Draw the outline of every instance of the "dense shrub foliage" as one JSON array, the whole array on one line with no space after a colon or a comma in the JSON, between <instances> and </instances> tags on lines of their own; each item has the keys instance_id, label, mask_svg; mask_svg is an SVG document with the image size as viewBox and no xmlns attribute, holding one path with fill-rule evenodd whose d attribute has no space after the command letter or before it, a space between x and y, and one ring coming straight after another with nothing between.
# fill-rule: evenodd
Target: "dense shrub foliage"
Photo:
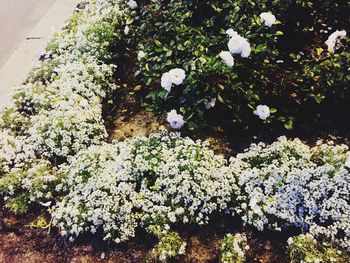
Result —
<instances>
[{"instance_id":1,"label":"dense shrub foliage","mask_svg":"<svg viewBox=\"0 0 350 263\"><path fill-rule=\"evenodd\" d=\"M332 37L328 44L333 43L333 48L327 47L326 40L334 31L344 29L348 22L345 10L349 7L349 3L333 1L193 1L164 0L160 1L143 1L136 10L128 37L142 54L138 59L138 66L135 74L140 76L147 87L147 106L160 111L169 111L174 108L184 116L188 128L193 129L205 120L211 120L216 113L236 127L239 123L244 127L260 122L252 112L260 105L267 105L271 114L263 118L267 122L280 122L288 129L292 129L296 119L303 118L305 106L312 114L307 121L325 121L318 119L326 97L330 96L340 104L344 103L348 94L347 89L349 81L349 42L347 38L341 41ZM170 85L164 85L164 74L175 68L183 69L187 75L184 81L170 89ZM333 16L339 15L336 20L328 19ZM345 37L340 33L339 38Z\"/></svg>"},{"instance_id":2,"label":"dense shrub foliage","mask_svg":"<svg viewBox=\"0 0 350 263\"><path fill-rule=\"evenodd\" d=\"M308 262L312 263L325 262L329 263L336 262L349 262L350 260L349 254L346 252L333 247L330 243L317 241L312 235L308 234L301 234L301 235L289 238L288 241L288 247L292 263L303 262Z\"/></svg>"},{"instance_id":3,"label":"dense shrub foliage","mask_svg":"<svg viewBox=\"0 0 350 263\"><path fill-rule=\"evenodd\" d=\"M297 140L287 140L284 136L270 146L252 144L250 149L227 162L223 157L216 155L204 144L181 137L177 134L155 134L148 138L141 137L110 145L93 146L79 153L77 157L72 159L62 172L67 174L67 179L58 187L68 192L53 210L54 223L60 227L63 234L74 238L86 231L96 232L100 228L104 230L105 238L120 242L134 236L137 226L167 229L175 223L190 224L207 224L214 215L226 213L240 215L244 222L254 226L261 230L267 228L279 230L294 226L310 232L314 236L328 240L345 248L350 247L349 238L350 189L348 149L345 145L320 144L312 148Z\"/></svg>"}]
</instances>

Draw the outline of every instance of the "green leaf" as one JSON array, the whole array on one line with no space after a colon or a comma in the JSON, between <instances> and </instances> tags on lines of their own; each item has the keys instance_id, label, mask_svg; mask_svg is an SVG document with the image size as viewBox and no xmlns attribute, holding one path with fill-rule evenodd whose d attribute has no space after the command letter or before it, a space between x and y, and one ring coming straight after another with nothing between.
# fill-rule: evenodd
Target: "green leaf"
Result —
<instances>
[{"instance_id":1,"label":"green leaf","mask_svg":"<svg viewBox=\"0 0 350 263\"><path fill-rule=\"evenodd\" d=\"M154 40L155 44L159 47L163 46L162 45L162 43L158 40Z\"/></svg>"},{"instance_id":2,"label":"green leaf","mask_svg":"<svg viewBox=\"0 0 350 263\"><path fill-rule=\"evenodd\" d=\"M218 94L217 97L220 102L224 104L224 101L222 97Z\"/></svg>"},{"instance_id":3,"label":"green leaf","mask_svg":"<svg viewBox=\"0 0 350 263\"><path fill-rule=\"evenodd\" d=\"M275 108L270 108L270 113L276 113L277 111L277 109Z\"/></svg>"},{"instance_id":4,"label":"green leaf","mask_svg":"<svg viewBox=\"0 0 350 263\"><path fill-rule=\"evenodd\" d=\"M281 31L276 31L275 35L280 36L285 34Z\"/></svg>"},{"instance_id":5,"label":"green leaf","mask_svg":"<svg viewBox=\"0 0 350 263\"><path fill-rule=\"evenodd\" d=\"M132 19L134 18L128 18L126 21L127 26L128 25L132 24L134 20Z\"/></svg>"}]
</instances>

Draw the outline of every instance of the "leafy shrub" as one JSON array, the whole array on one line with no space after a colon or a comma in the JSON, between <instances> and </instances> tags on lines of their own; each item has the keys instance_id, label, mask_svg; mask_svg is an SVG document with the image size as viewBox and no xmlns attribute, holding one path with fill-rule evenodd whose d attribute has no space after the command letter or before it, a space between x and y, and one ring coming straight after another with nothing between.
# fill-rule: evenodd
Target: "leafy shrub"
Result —
<instances>
[{"instance_id":1,"label":"leafy shrub","mask_svg":"<svg viewBox=\"0 0 350 263\"><path fill-rule=\"evenodd\" d=\"M85 8L74 13L73 17L65 24L60 32L55 33L53 39L42 54L40 63L34 68L25 84L16 90L10 102L0 114L0 194L5 197L7 207L16 212L24 212L30 203L36 202L46 206L48 202L60 195L55 188L61 179L61 174L57 174L57 166L65 162L68 157L93 144L99 144L106 139L106 130L103 124L102 115L102 101L113 92L115 86L112 80L114 65L108 64L110 43L119 38L118 33L103 35L98 35L101 30L99 26L106 22L117 28L123 19L124 14L115 1L85 1ZM84 30L89 30L89 40L85 41L85 35L78 34Z\"/></svg>"},{"instance_id":2,"label":"leafy shrub","mask_svg":"<svg viewBox=\"0 0 350 263\"><path fill-rule=\"evenodd\" d=\"M59 194L55 186L60 182L61 178L56 169L51 166L50 162L42 160L37 160L29 168L18 168L12 169L10 173L0 177L0 193L5 195L5 206L15 213L23 213L28 211L29 205L35 203L43 205L45 207L50 206L55 197Z\"/></svg>"},{"instance_id":3,"label":"leafy shrub","mask_svg":"<svg viewBox=\"0 0 350 263\"><path fill-rule=\"evenodd\" d=\"M178 222L203 224L208 222L211 214L228 209L228 203L231 197L230 174L225 167L225 161L199 142L195 142L187 138L183 139L177 134L157 134L147 138L142 137L113 145L94 146L78 153L77 157L70 160L70 164L64 170L67 175L67 181L61 186L69 192L53 211L54 224L60 227L65 235L75 237L85 231L95 232L99 228L103 229L106 239L111 239L118 243L125 240L134 235L134 229L138 226L157 226L164 229L170 224Z\"/></svg>"},{"instance_id":4,"label":"leafy shrub","mask_svg":"<svg viewBox=\"0 0 350 263\"><path fill-rule=\"evenodd\" d=\"M86 107L77 106L77 107L65 109L46 111L40 111L38 115L35 115L31 118L32 126L28 131L30 133L30 137L38 153L42 156L50 158L64 158L68 156L76 154L80 150L92 144L98 144L106 138L107 134L103 123L100 119L101 113L99 106L91 107L90 106Z\"/></svg>"},{"instance_id":5,"label":"leafy shrub","mask_svg":"<svg viewBox=\"0 0 350 263\"><path fill-rule=\"evenodd\" d=\"M245 251L248 247L247 246L247 237L243 234L239 234L239 233L234 235L230 234L227 234L224 238L222 242L220 252L221 250L221 255L220 259L222 263L245 263L246 261Z\"/></svg>"},{"instance_id":6,"label":"leafy shrub","mask_svg":"<svg viewBox=\"0 0 350 263\"><path fill-rule=\"evenodd\" d=\"M161 262L168 262L168 260L175 258L181 255L185 254L186 242L183 241L178 233L170 231L171 232L166 232L162 234L161 233L160 240L158 243L152 251L152 257L157 259Z\"/></svg>"},{"instance_id":7,"label":"leafy shrub","mask_svg":"<svg viewBox=\"0 0 350 263\"><path fill-rule=\"evenodd\" d=\"M323 21L329 23L324 31L330 34L328 27L334 28L343 26L342 22L324 21L328 11L333 14L342 12L342 8L346 8L346 4L327 5L321 1L314 3L306 1L233 1L229 2L211 1L188 1L165 0L161 1L145 1L136 12L131 25L136 32L129 37L138 44L137 50L143 52L145 56L139 57L135 72L149 88L146 102L148 107L163 112L168 112L172 109L177 109L185 118L188 128L193 129L207 120L211 120L216 115L220 114L222 123L227 120L233 125L240 125L245 128L259 121L252 113L260 103L270 106L271 115L266 122L280 122L288 129L292 129L297 118L303 120L304 107L316 109L312 114L320 113L319 104L328 96L343 102L347 93L346 83L350 80L347 73L349 65L348 39L342 41L343 47L334 54L323 49L325 38L313 29ZM219 56L220 52L226 50L229 38L224 32L231 27L249 41L252 51L248 58L234 56L234 66L229 68ZM161 87L161 76L173 68L181 68L186 71L186 78L183 84L175 87L169 92ZM281 22L277 21L272 27L265 26L259 14L271 10ZM217 99L217 104L213 110L208 111L207 102ZM313 14L311 21L302 22L309 13ZM300 39L316 39L312 41L296 42ZM322 118L311 118L323 122ZM287 31L287 36L282 32ZM332 94L337 93L336 98Z\"/></svg>"},{"instance_id":8,"label":"leafy shrub","mask_svg":"<svg viewBox=\"0 0 350 263\"><path fill-rule=\"evenodd\" d=\"M349 254L345 251L340 250L334 247L328 242L321 242L315 239L312 235L308 234L302 234L297 236L289 238L288 241L288 247L291 259L293 263L306 262L315 263L324 262L322 263L341 262L349 262L350 258Z\"/></svg>"}]
</instances>

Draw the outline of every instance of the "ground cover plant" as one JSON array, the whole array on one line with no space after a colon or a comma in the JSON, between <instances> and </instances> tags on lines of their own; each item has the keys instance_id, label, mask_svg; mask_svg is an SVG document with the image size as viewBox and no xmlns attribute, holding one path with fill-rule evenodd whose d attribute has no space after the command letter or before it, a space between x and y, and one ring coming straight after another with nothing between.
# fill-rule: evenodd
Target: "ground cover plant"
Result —
<instances>
[{"instance_id":1,"label":"ground cover plant","mask_svg":"<svg viewBox=\"0 0 350 263\"><path fill-rule=\"evenodd\" d=\"M113 141L113 131L120 129L111 125L109 119L116 108L125 113L132 109L151 110L160 116L159 120L170 129L184 129L188 134L205 133L213 125L242 130L253 129L260 131L265 124L278 130L281 123L285 129L305 127L309 131L323 122L340 129L336 120L332 123L332 110L339 110L347 104L348 93L349 43L346 33L348 4L334 1L258 1L160 1L84 0L61 30L55 34L26 82L16 90L9 104L2 110L0 120L0 188L1 198L0 231L8 229L7 212L29 215L38 213L40 219L29 223L31 227L57 231L69 248L75 243L93 239L124 252L129 262L150 261L206 262L210 261L239 262L348 262L350 243L350 153L347 145L327 140L318 140L314 145L282 136L272 143L253 143L243 152L224 156L212 150L208 143L167 131L159 131L148 136L138 136L120 141ZM281 234L283 252L272 258L257 258L256 232ZM198 259L201 253L195 250L194 233L203 229L211 234L205 237L213 242L206 247L214 254ZM154 247L147 248L137 261L125 245L140 237L147 238ZM121 107L133 95L137 106ZM323 108L331 102L334 107L329 112ZM106 254L100 250L100 260L105 260ZM300 44L293 38L306 37ZM307 21L302 20L305 14L311 15Z\"/></svg>"}]
</instances>

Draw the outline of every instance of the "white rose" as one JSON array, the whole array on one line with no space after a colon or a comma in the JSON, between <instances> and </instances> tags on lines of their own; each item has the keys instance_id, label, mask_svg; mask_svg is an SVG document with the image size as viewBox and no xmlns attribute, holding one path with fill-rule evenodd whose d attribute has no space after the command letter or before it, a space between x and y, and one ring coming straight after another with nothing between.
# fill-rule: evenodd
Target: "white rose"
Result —
<instances>
[{"instance_id":1,"label":"white rose","mask_svg":"<svg viewBox=\"0 0 350 263\"><path fill-rule=\"evenodd\" d=\"M337 30L331 34L325 42L328 48L328 51L333 53L335 49L337 43L339 43L339 39L344 38L346 35L347 34L345 30L340 30L342 31Z\"/></svg>"},{"instance_id":2,"label":"white rose","mask_svg":"<svg viewBox=\"0 0 350 263\"><path fill-rule=\"evenodd\" d=\"M264 21L266 26L271 27L276 21L276 17L270 12L264 12L260 14L260 17L262 21Z\"/></svg>"},{"instance_id":3,"label":"white rose","mask_svg":"<svg viewBox=\"0 0 350 263\"><path fill-rule=\"evenodd\" d=\"M172 83L176 85L178 85L182 84L185 78L186 78L186 74L184 70L179 68L176 68L169 71L170 76L171 74Z\"/></svg>"},{"instance_id":4,"label":"white rose","mask_svg":"<svg viewBox=\"0 0 350 263\"><path fill-rule=\"evenodd\" d=\"M171 91L172 83L172 78L169 72L165 73L164 73L161 78L161 86L166 90L169 92Z\"/></svg>"},{"instance_id":5,"label":"white rose","mask_svg":"<svg viewBox=\"0 0 350 263\"><path fill-rule=\"evenodd\" d=\"M270 115L270 110L268 106L264 105L259 105L258 107L257 105L257 109L254 112L255 115L259 116L259 118L263 120L267 119Z\"/></svg>"},{"instance_id":6,"label":"white rose","mask_svg":"<svg viewBox=\"0 0 350 263\"><path fill-rule=\"evenodd\" d=\"M175 129L180 129L184 126L184 122L185 123L182 115L178 114L177 114L176 110L171 110L167 115L167 120L171 127Z\"/></svg>"},{"instance_id":7,"label":"white rose","mask_svg":"<svg viewBox=\"0 0 350 263\"><path fill-rule=\"evenodd\" d=\"M224 61L227 66L232 67L233 67L234 63L234 59L230 52L228 51L221 51L219 55L222 60Z\"/></svg>"},{"instance_id":8,"label":"white rose","mask_svg":"<svg viewBox=\"0 0 350 263\"><path fill-rule=\"evenodd\" d=\"M226 32L227 36L228 34L230 38L238 35L238 33L232 29L228 29Z\"/></svg>"},{"instance_id":9,"label":"white rose","mask_svg":"<svg viewBox=\"0 0 350 263\"><path fill-rule=\"evenodd\" d=\"M247 57L249 56L251 52L251 48L249 43L248 40L237 34L236 36L231 37L228 43L228 47L230 52L233 54L239 54L243 57Z\"/></svg>"}]
</instances>

